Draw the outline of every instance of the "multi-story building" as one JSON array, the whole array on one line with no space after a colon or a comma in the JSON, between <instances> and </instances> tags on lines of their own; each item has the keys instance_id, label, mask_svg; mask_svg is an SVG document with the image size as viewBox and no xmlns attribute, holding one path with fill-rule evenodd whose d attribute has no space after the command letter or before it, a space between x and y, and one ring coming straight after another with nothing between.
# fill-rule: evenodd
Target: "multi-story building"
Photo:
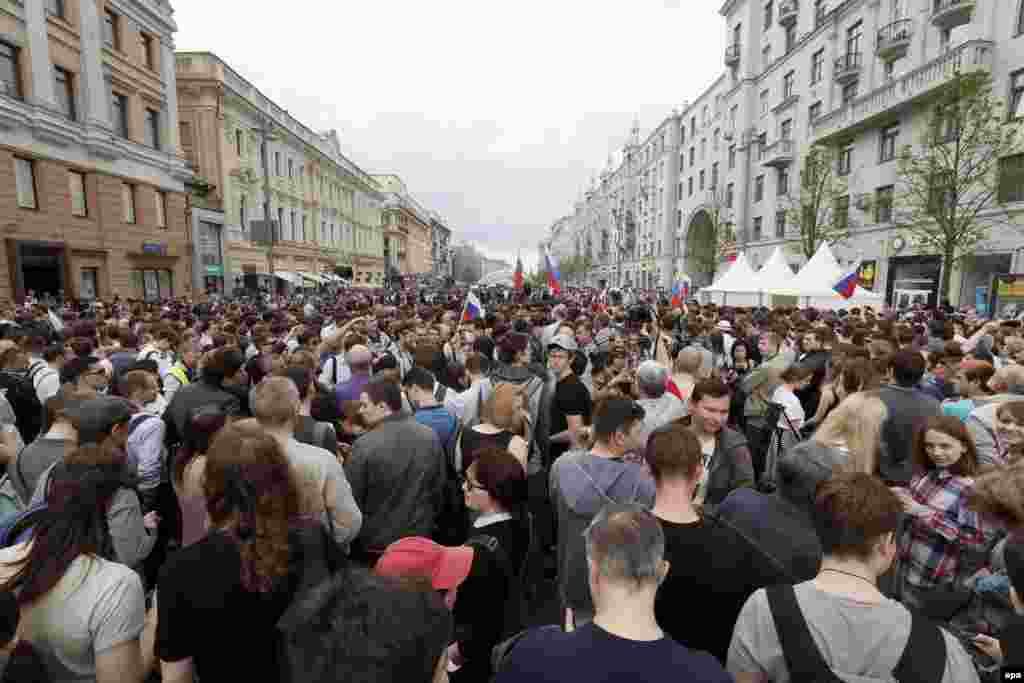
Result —
<instances>
[{"instance_id":1,"label":"multi-story building","mask_svg":"<svg viewBox=\"0 0 1024 683\"><path fill-rule=\"evenodd\" d=\"M599 254L597 278L609 282L647 284L643 255L654 253L664 287L684 273L698 286L708 283L714 273L693 253L712 249L712 225L732 224L741 247L755 266L761 263L781 244L795 269L806 260L786 210L797 196L805 156L813 143L826 144L838 159L835 171L848 191L838 210L850 220L851 238L832 247L843 266L860 262L875 275L874 288L892 302L908 292L924 292L935 303L942 270L939 255L917 252L892 221L900 184L895 151L916 142L935 112L932 103L958 72L983 72L991 76L995 95L1004 102L1012 119L1024 114L1024 5L1000 0L730 0L721 7L728 37L724 72L699 96L659 126L642 146L634 133L618 165L607 169L576 206L580 228L591 232ZM977 289L989 287L992 274L1024 270L1023 188L1003 182L999 188L1013 221L993 225L989 238L952 275L951 302L974 302ZM1008 155L1002 163L1019 177L1024 155ZM669 215L674 229L662 237L662 261L658 261L657 236ZM662 207L662 185L675 184L675 193L665 186L668 208ZM653 215L654 230L644 237ZM638 232L631 244L630 228Z\"/></svg>"},{"instance_id":2,"label":"multi-story building","mask_svg":"<svg viewBox=\"0 0 1024 683\"><path fill-rule=\"evenodd\" d=\"M431 256L433 263L433 275L444 278L452 276L452 264L450 247L452 233L442 217L435 212L430 212L431 240Z\"/></svg>"},{"instance_id":3,"label":"multi-story building","mask_svg":"<svg viewBox=\"0 0 1024 683\"><path fill-rule=\"evenodd\" d=\"M85 299L117 295L149 300L192 293L186 273L187 262L184 181L192 177L179 150L173 48L174 20L167 0L102 0L69 2L32 0L0 4L0 177L6 190L0 192L0 216L7 248L0 250L0 299L22 298L28 291L58 293Z\"/></svg>"},{"instance_id":4,"label":"multi-story building","mask_svg":"<svg viewBox=\"0 0 1024 683\"><path fill-rule=\"evenodd\" d=\"M177 53L177 69L182 147L201 182L202 192L193 192L193 229L196 263L193 275L197 288L216 291L244 286L282 289L320 284L343 275L362 285L381 285L384 281L384 241L381 216L384 197L373 178L343 155L336 132L317 133L304 126L211 52ZM271 244L254 240L252 221L273 221L274 238Z\"/></svg>"},{"instance_id":5,"label":"multi-story building","mask_svg":"<svg viewBox=\"0 0 1024 683\"><path fill-rule=\"evenodd\" d=\"M390 275L406 276L432 273L434 266L431 221L430 213L410 194L405 184L397 175L387 174L373 176L378 185L385 194L383 209L384 251L388 271Z\"/></svg>"}]
</instances>

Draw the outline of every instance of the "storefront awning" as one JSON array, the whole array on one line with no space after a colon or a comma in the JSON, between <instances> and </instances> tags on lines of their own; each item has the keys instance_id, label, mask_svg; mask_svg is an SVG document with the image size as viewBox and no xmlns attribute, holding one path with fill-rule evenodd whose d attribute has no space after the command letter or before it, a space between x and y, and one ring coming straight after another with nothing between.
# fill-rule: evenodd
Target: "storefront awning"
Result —
<instances>
[{"instance_id":1,"label":"storefront awning","mask_svg":"<svg viewBox=\"0 0 1024 683\"><path fill-rule=\"evenodd\" d=\"M289 271L275 271L275 276L294 285L302 285L302 278L296 273Z\"/></svg>"}]
</instances>

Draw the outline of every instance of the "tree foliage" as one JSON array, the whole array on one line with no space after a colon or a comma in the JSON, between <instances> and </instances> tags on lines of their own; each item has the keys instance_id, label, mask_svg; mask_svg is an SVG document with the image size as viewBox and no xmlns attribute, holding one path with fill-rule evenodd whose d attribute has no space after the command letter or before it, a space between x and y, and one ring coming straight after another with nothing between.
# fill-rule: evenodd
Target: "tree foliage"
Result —
<instances>
[{"instance_id":1,"label":"tree foliage","mask_svg":"<svg viewBox=\"0 0 1024 683\"><path fill-rule=\"evenodd\" d=\"M797 245L798 250L809 260L823 243L840 244L850 238L851 226L848 183L838 173L838 156L833 148L822 145L812 145L805 156L799 181L782 203L787 225L793 227L799 238Z\"/></svg>"},{"instance_id":2,"label":"tree foliage","mask_svg":"<svg viewBox=\"0 0 1024 683\"><path fill-rule=\"evenodd\" d=\"M1021 125L1019 121L1007 121L1002 105L992 97L991 79L986 75L957 73L934 105L927 128L916 145L904 146L899 157L899 186L894 220L915 248L924 253L939 254L944 262L939 294L942 299L948 297L951 271L989 238L991 227L1011 222L1000 195L1000 158L1019 150Z\"/></svg>"}]
</instances>

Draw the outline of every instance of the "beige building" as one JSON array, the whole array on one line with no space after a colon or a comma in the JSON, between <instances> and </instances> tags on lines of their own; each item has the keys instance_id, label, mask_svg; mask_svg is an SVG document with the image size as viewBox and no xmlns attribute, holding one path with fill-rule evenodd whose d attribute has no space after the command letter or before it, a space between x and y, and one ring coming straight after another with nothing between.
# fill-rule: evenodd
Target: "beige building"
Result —
<instances>
[{"instance_id":1,"label":"beige building","mask_svg":"<svg viewBox=\"0 0 1024 683\"><path fill-rule=\"evenodd\" d=\"M0 3L0 183L0 216L6 248L0 250L0 299L22 298L29 290L65 293L82 299L121 297L152 300L190 294L185 213L184 181L191 177L179 149L173 48L174 20L167 0L31 0Z\"/></svg>"},{"instance_id":2,"label":"beige building","mask_svg":"<svg viewBox=\"0 0 1024 683\"><path fill-rule=\"evenodd\" d=\"M315 133L274 103L217 56L208 52L178 53L176 57L182 146L201 183L194 195L193 236L196 244L196 284L210 290L274 286L279 291L328 283L340 275L351 276L355 284L383 285L385 273L382 209L385 198L374 179L342 154L337 133ZM252 221L268 220L275 223L276 237L272 246L254 240Z\"/></svg>"},{"instance_id":3,"label":"beige building","mask_svg":"<svg viewBox=\"0 0 1024 683\"><path fill-rule=\"evenodd\" d=\"M393 275L405 276L409 275L432 274L434 270L434 253L431 214L410 193L404 182L395 174L374 175L375 181L386 196L383 207L384 252L389 272Z\"/></svg>"}]
</instances>

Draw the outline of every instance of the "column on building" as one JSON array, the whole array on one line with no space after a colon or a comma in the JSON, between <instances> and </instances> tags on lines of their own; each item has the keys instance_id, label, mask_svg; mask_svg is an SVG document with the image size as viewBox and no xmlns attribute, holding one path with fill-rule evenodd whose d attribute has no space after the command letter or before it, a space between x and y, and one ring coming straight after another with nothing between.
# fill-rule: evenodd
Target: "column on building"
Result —
<instances>
[{"instance_id":1,"label":"column on building","mask_svg":"<svg viewBox=\"0 0 1024 683\"><path fill-rule=\"evenodd\" d=\"M78 2L82 37L81 71L80 82L85 122L111 129L109 96L103 69L103 49L102 26L97 2ZM29 2L30 5L43 3Z\"/></svg>"},{"instance_id":2,"label":"column on building","mask_svg":"<svg viewBox=\"0 0 1024 683\"><path fill-rule=\"evenodd\" d=\"M163 82L169 86L165 88L165 109L162 128L163 138L166 142L165 151L173 155L182 155L179 143L179 122L177 92L177 87L171 87L176 81L174 46L172 40L166 37L160 37L160 54L161 73Z\"/></svg>"},{"instance_id":3,"label":"column on building","mask_svg":"<svg viewBox=\"0 0 1024 683\"><path fill-rule=\"evenodd\" d=\"M25 16L30 48L30 63L34 102L49 109L57 109L54 85L53 67L50 59L48 35L47 31L45 3L37 0L31 0L24 5Z\"/></svg>"}]
</instances>

